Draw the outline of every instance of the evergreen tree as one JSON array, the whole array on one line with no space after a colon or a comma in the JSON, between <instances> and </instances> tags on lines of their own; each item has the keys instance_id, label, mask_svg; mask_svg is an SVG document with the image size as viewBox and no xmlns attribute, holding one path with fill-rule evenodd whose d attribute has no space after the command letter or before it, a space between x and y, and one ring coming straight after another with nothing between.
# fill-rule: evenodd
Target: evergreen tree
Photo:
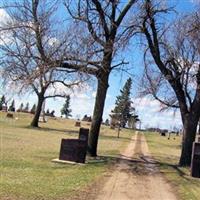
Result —
<instances>
[{"instance_id":1,"label":"evergreen tree","mask_svg":"<svg viewBox=\"0 0 200 200\"><path fill-rule=\"evenodd\" d=\"M23 111L23 107L24 107L23 103L21 103L19 109L18 108L19 112L22 112Z\"/></svg>"},{"instance_id":2,"label":"evergreen tree","mask_svg":"<svg viewBox=\"0 0 200 200\"><path fill-rule=\"evenodd\" d=\"M51 117L55 117L55 111L53 109L50 114Z\"/></svg>"},{"instance_id":3,"label":"evergreen tree","mask_svg":"<svg viewBox=\"0 0 200 200\"><path fill-rule=\"evenodd\" d=\"M5 98L5 96L3 95L0 100L0 110L2 110L3 105L6 103Z\"/></svg>"},{"instance_id":4,"label":"evergreen tree","mask_svg":"<svg viewBox=\"0 0 200 200\"><path fill-rule=\"evenodd\" d=\"M70 97L71 96L67 95L65 103L63 106L63 108L61 110L61 115L65 115L66 119L67 118L73 115L69 114L73 111L69 108L70 106Z\"/></svg>"},{"instance_id":5,"label":"evergreen tree","mask_svg":"<svg viewBox=\"0 0 200 200\"><path fill-rule=\"evenodd\" d=\"M109 126L110 123L109 120L110 119L106 119L105 121L105 125L108 126Z\"/></svg>"},{"instance_id":6,"label":"evergreen tree","mask_svg":"<svg viewBox=\"0 0 200 200\"><path fill-rule=\"evenodd\" d=\"M29 104L28 101L24 109L24 112L29 112Z\"/></svg>"},{"instance_id":7,"label":"evergreen tree","mask_svg":"<svg viewBox=\"0 0 200 200\"><path fill-rule=\"evenodd\" d=\"M36 104L34 104L30 111L31 114L35 114L36 110Z\"/></svg>"},{"instance_id":8,"label":"evergreen tree","mask_svg":"<svg viewBox=\"0 0 200 200\"><path fill-rule=\"evenodd\" d=\"M120 90L120 95L116 97L116 101L115 105L116 105L113 111L115 117L120 121L120 125L123 127L125 127L128 120L132 115L131 113L134 108L132 108L131 103L132 103L130 97L131 92L132 80L131 78L128 78L122 90Z\"/></svg>"},{"instance_id":9,"label":"evergreen tree","mask_svg":"<svg viewBox=\"0 0 200 200\"><path fill-rule=\"evenodd\" d=\"M136 127L136 125L139 120L138 115L134 115L130 116L130 118L128 120L128 127L132 129L135 129Z\"/></svg>"},{"instance_id":10,"label":"evergreen tree","mask_svg":"<svg viewBox=\"0 0 200 200\"><path fill-rule=\"evenodd\" d=\"M14 112L15 112L15 103L14 98L9 108L9 111Z\"/></svg>"},{"instance_id":11,"label":"evergreen tree","mask_svg":"<svg viewBox=\"0 0 200 200\"><path fill-rule=\"evenodd\" d=\"M48 110L47 108L46 114L50 114L49 108Z\"/></svg>"}]
</instances>

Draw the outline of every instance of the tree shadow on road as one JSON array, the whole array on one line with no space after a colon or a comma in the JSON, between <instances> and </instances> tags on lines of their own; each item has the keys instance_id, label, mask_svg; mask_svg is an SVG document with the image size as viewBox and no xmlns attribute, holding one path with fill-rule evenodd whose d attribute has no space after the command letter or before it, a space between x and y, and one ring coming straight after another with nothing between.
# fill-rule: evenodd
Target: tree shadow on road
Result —
<instances>
[{"instance_id":1,"label":"tree shadow on road","mask_svg":"<svg viewBox=\"0 0 200 200\"><path fill-rule=\"evenodd\" d=\"M129 166L121 169L122 170L132 172L133 174L142 175L153 175L161 173L162 174L172 173L176 173L179 176L187 180L190 180L190 177L188 177L188 174L184 172L183 168L179 167L178 165L172 164L165 162L163 162L156 160L149 156L139 155L139 154L133 157L128 157L120 154L116 156L100 156L88 160L88 164L92 164L95 163L95 164L102 163L108 163L115 164L117 168L118 164L125 163Z\"/></svg>"}]
</instances>

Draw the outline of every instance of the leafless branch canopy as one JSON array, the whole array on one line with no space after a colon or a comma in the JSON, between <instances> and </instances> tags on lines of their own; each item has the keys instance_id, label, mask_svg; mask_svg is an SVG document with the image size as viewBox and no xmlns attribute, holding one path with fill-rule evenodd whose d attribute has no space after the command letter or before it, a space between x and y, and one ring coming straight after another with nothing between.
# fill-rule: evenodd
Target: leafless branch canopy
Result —
<instances>
[{"instance_id":1,"label":"leafless branch canopy","mask_svg":"<svg viewBox=\"0 0 200 200\"><path fill-rule=\"evenodd\" d=\"M8 15L7 19L0 26L0 48L2 60L1 68L2 68L4 77L7 84L11 81L17 83L21 91L30 89L38 95L43 94L49 89L52 90L55 84L69 88L82 82L88 78L81 73L77 73L77 70L62 70L58 68L64 60L70 51L72 45L69 36L69 29L61 28L59 19L55 17L58 10L59 1L57 0L50 1L32 0L25 0L23 1L11 1L13 3L5 4L4 8ZM58 94L54 94L54 96L65 96L67 94L61 94L58 90Z\"/></svg>"},{"instance_id":2,"label":"leafless branch canopy","mask_svg":"<svg viewBox=\"0 0 200 200\"><path fill-rule=\"evenodd\" d=\"M110 71L115 68L126 63L123 61L115 61L113 60L119 49L121 48L123 40L124 32L128 24L128 20L125 19L129 10L136 1L137 0L131 0L126 3L114 0L114 1L83 0L79 0L73 3L69 0L65 0L64 3L65 7L77 26L75 31L82 34L77 36L81 44L81 52L77 51L71 57L67 57L66 61L62 67L74 69L79 67L82 71L94 75L98 78L99 71L103 70L106 71ZM106 61L107 60L112 60L113 66ZM78 62L79 65L73 66L73 62ZM107 68L106 66L111 65L111 66Z\"/></svg>"},{"instance_id":3,"label":"leafless branch canopy","mask_svg":"<svg viewBox=\"0 0 200 200\"><path fill-rule=\"evenodd\" d=\"M199 80L200 74L200 59L199 46L200 42L199 21L200 17L199 12L195 12L190 15L183 16L176 20L174 23L169 26L160 19L159 18L159 13L167 13L171 10L154 2L157 1L146 0L141 8L140 25L140 30L144 35L147 40L148 46L144 56L145 68L143 82L145 87L143 91L146 94L151 94L164 105L167 107L178 108L182 107L182 111L186 113L190 112L191 108L195 107L199 109L197 105L199 104L200 90Z\"/></svg>"}]
</instances>

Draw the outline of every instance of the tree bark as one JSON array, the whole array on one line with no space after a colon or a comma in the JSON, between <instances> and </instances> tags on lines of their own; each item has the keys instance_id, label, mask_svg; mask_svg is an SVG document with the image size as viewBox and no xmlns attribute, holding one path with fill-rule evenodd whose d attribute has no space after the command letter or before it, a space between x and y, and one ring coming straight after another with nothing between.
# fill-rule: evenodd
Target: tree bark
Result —
<instances>
[{"instance_id":1,"label":"tree bark","mask_svg":"<svg viewBox=\"0 0 200 200\"><path fill-rule=\"evenodd\" d=\"M32 119L31 126L34 127L38 127L38 124L40 115L42 108L42 107L44 100L44 95L43 94L39 94L38 97L38 102L35 114L33 120Z\"/></svg>"},{"instance_id":2,"label":"tree bark","mask_svg":"<svg viewBox=\"0 0 200 200\"><path fill-rule=\"evenodd\" d=\"M98 78L97 91L94 109L93 113L93 117L89 135L88 144L88 154L93 157L97 156L97 149L99 133L102 120L102 118L104 107L107 92L108 86L109 88L108 82L109 76L109 72L104 72L106 73L102 73L102 75Z\"/></svg>"},{"instance_id":3,"label":"tree bark","mask_svg":"<svg viewBox=\"0 0 200 200\"><path fill-rule=\"evenodd\" d=\"M180 156L179 165L182 166L190 166L191 162L192 150L193 143L195 140L198 123L198 117L194 116L191 115L193 114L186 114L184 117L183 123L184 125L184 129L182 145L181 158Z\"/></svg>"}]
</instances>

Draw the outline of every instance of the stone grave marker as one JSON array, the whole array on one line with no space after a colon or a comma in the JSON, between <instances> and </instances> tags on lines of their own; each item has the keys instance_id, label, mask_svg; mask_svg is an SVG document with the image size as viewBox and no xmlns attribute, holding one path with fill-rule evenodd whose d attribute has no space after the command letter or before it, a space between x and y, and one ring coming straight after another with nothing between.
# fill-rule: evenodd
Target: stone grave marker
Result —
<instances>
[{"instance_id":1,"label":"stone grave marker","mask_svg":"<svg viewBox=\"0 0 200 200\"><path fill-rule=\"evenodd\" d=\"M77 139L62 139L61 144L59 159L60 160L70 161L80 163L85 163L85 159L87 150L87 143L85 141Z\"/></svg>"},{"instance_id":2,"label":"stone grave marker","mask_svg":"<svg viewBox=\"0 0 200 200\"><path fill-rule=\"evenodd\" d=\"M14 117L12 113L7 113L6 117L9 118L13 119Z\"/></svg>"},{"instance_id":3,"label":"stone grave marker","mask_svg":"<svg viewBox=\"0 0 200 200\"><path fill-rule=\"evenodd\" d=\"M81 126L81 122L80 121L76 121L75 123L75 127L80 127Z\"/></svg>"},{"instance_id":4,"label":"stone grave marker","mask_svg":"<svg viewBox=\"0 0 200 200\"><path fill-rule=\"evenodd\" d=\"M191 168L191 176L194 177L200 178L200 143L198 142L194 142L193 145L192 153Z\"/></svg>"},{"instance_id":5,"label":"stone grave marker","mask_svg":"<svg viewBox=\"0 0 200 200\"><path fill-rule=\"evenodd\" d=\"M166 136L166 134L163 130L161 133L161 136Z\"/></svg>"},{"instance_id":6,"label":"stone grave marker","mask_svg":"<svg viewBox=\"0 0 200 200\"><path fill-rule=\"evenodd\" d=\"M85 141L87 144L88 140L89 129L84 128L80 128L79 135L79 140L84 141Z\"/></svg>"}]
</instances>

